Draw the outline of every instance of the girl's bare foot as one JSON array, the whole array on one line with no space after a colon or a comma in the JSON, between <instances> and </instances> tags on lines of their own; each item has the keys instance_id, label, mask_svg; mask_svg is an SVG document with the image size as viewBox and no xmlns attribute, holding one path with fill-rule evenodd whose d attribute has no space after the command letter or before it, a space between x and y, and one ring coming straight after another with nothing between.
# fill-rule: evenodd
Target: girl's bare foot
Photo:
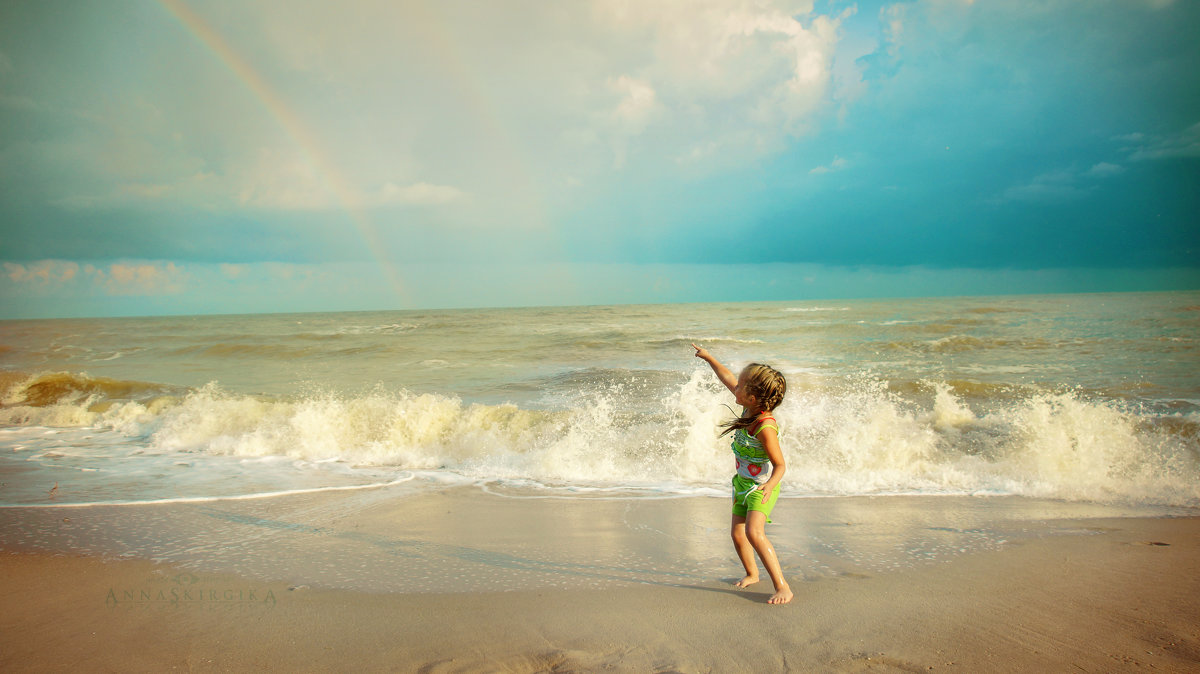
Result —
<instances>
[{"instance_id":1,"label":"girl's bare foot","mask_svg":"<svg viewBox=\"0 0 1200 674\"><path fill-rule=\"evenodd\" d=\"M745 588L751 585L758 583L760 579L758 575L747 575L742 579L734 584L735 587L740 588Z\"/></svg>"},{"instance_id":2,"label":"girl's bare foot","mask_svg":"<svg viewBox=\"0 0 1200 674\"><path fill-rule=\"evenodd\" d=\"M785 584L782 589L779 589L773 596L768 599L768 604L784 604L789 602L793 599L793 594L789 587Z\"/></svg>"}]
</instances>

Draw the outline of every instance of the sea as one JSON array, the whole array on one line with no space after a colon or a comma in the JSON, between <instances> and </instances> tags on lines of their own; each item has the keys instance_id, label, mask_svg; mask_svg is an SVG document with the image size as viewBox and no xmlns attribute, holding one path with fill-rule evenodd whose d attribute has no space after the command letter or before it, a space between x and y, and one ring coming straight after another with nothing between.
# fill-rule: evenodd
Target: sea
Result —
<instances>
[{"instance_id":1,"label":"sea","mask_svg":"<svg viewBox=\"0 0 1200 674\"><path fill-rule=\"evenodd\" d=\"M458 486L504 495L569 499L728 498L733 460L717 425L734 414L734 400L690 345L701 345L736 372L751 361L771 364L786 375L787 395L777 412L787 467L783 499L858 496L1011 496L1189 511L1200 506L1200 291L907 299L37 320L0 321L0 507L53 507L265 499L291 494L400 486L412 496Z\"/></svg>"}]
</instances>

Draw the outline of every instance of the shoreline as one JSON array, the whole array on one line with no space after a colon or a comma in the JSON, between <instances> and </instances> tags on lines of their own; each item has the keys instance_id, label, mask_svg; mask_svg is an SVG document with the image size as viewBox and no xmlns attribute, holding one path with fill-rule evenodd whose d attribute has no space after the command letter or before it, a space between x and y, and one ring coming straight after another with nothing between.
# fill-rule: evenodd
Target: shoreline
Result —
<instances>
[{"instance_id":1,"label":"shoreline","mask_svg":"<svg viewBox=\"0 0 1200 674\"><path fill-rule=\"evenodd\" d=\"M0 511L0 597L7 609L0 621L0 667L7 671L228 669L491 671L1015 671L1048 670L1118 671L1138 666L1186 672L1200 666L1200 517L1083 517L1104 507L1028 500L851 498L819 504L787 502L778 526L767 527L797 598L787 606L767 606L769 580L742 592L729 585L741 573L728 540L726 500L704 498L613 502L510 499L459 489L411 497L392 493L304 495L269 504L244 502L222 511L187 504L95 512L95 521L74 512ZM15 531L44 532L39 551L14 539ZM51 533L55 518L73 534ZM221 552L236 543L240 554Z\"/></svg>"}]
</instances>

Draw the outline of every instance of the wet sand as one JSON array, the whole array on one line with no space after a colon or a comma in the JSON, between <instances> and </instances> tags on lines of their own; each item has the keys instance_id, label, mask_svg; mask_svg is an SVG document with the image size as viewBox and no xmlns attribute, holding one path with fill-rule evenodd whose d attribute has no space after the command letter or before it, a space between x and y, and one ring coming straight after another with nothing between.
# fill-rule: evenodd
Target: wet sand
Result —
<instances>
[{"instance_id":1,"label":"wet sand","mask_svg":"<svg viewBox=\"0 0 1200 674\"><path fill-rule=\"evenodd\" d=\"M726 501L713 498L617 500L512 498L454 489L416 497L395 489L255 501L94 508L0 509L0 669L7 671L319 670L462 671L1126 671L1137 668L1179 672L1200 670L1200 517L1148 517L1141 511L1012 499L900 497L784 500L769 530L797 598L789 606L768 606L769 580L743 592L728 584L741 575L727 535Z\"/></svg>"}]
</instances>

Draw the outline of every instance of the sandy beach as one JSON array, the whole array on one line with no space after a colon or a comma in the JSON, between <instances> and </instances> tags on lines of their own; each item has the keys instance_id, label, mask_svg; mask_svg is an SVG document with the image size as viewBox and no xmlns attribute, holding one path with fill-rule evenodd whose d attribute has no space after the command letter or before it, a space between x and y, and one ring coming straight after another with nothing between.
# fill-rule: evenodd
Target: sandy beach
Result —
<instances>
[{"instance_id":1,"label":"sandy beach","mask_svg":"<svg viewBox=\"0 0 1200 674\"><path fill-rule=\"evenodd\" d=\"M742 592L729 586L739 570L727 538L724 499L547 499L498 496L460 487L415 497L387 489L270 499L148 506L0 510L0 595L4 603L0 665L5 671L325 670L444 671L964 671L1193 671L1200 666L1200 517L1149 517L1113 508L1013 498L899 497L785 500L771 533L797 598L789 606L768 607L769 581Z\"/></svg>"}]
</instances>

